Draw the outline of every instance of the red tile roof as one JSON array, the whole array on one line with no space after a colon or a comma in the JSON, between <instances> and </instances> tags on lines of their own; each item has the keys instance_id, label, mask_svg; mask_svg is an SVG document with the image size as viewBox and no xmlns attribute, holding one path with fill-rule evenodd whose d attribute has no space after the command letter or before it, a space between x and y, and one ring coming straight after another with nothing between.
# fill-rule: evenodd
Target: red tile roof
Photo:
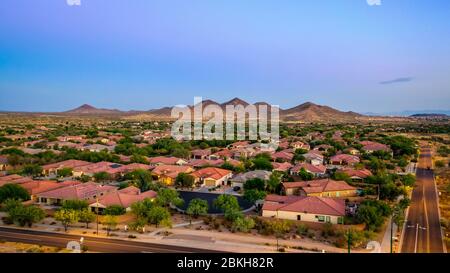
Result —
<instances>
[{"instance_id":1,"label":"red tile roof","mask_svg":"<svg viewBox=\"0 0 450 273\"><path fill-rule=\"evenodd\" d=\"M360 161L359 157L353 155L343 154L338 154L331 157L330 160L332 163L343 164L341 163L350 164L354 164L360 162Z\"/></svg>"},{"instance_id":2,"label":"red tile roof","mask_svg":"<svg viewBox=\"0 0 450 273\"><path fill-rule=\"evenodd\" d=\"M150 164L159 164L170 165L174 165L178 163L181 159L176 157L172 157L158 156L159 157L154 157L149 159Z\"/></svg>"},{"instance_id":3,"label":"red tile roof","mask_svg":"<svg viewBox=\"0 0 450 273\"><path fill-rule=\"evenodd\" d=\"M263 207L263 210L276 211L288 211L302 213L307 213L323 215L345 216L345 201L340 199L327 198L323 197L307 196L286 196L268 195L265 200Z\"/></svg>"},{"instance_id":4,"label":"red tile roof","mask_svg":"<svg viewBox=\"0 0 450 273\"><path fill-rule=\"evenodd\" d=\"M322 174L326 172L326 166L322 165L314 165L307 163L302 163L295 165L291 170L291 172L298 173L303 167L306 171L317 174Z\"/></svg>"},{"instance_id":5,"label":"red tile roof","mask_svg":"<svg viewBox=\"0 0 450 273\"><path fill-rule=\"evenodd\" d=\"M74 168L84 166L91 164L90 162L72 159L73 160L68 160L60 162L49 164L43 166L43 170L55 169L68 168Z\"/></svg>"},{"instance_id":6,"label":"red tile roof","mask_svg":"<svg viewBox=\"0 0 450 273\"><path fill-rule=\"evenodd\" d=\"M98 200L99 206L108 207L112 205L118 205L124 208L129 208L132 204L143 200L147 198L151 199L156 197L157 193L154 191L148 191L141 193L138 189L134 187L130 187L131 189L126 188L121 190L108 193L103 196ZM94 200L91 205L91 206L95 207L97 203Z\"/></svg>"},{"instance_id":7,"label":"red tile roof","mask_svg":"<svg viewBox=\"0 0 450 273\"><path fill-rule=\"evenodd\" d=\"M356 188L347 184L345 181L338 181L330 179L322 179L318 180L307 181L293 182L287 182L283 183L283 187L288 188L302 188L307 194L312 193L331 192L336 191L355 190Z\"/></svg>"},{"instance_id":8,"label":"red tile roof","mask_svg":"<svg viewBox=\"0 0 450 273\"><path fill-rule=\"evenodd\" d=\"M192 170L193 169L189 166L169 165L158 165L160 166L156 166L152 171L153 174L160 176L160 175L164 175L172 178L176 178L177 177L179 173L190 173Z\"/></svg>"},{"instance_id":9,"label":"red tile roof","mask_svg":"<svg viewBox=\"0 0 450 273\"><path fill-rule=\"evenodd\" d=\"M92 182L86 182L88 183L79 184L65 187L53 190L38 194L39 197L51 198L65 200L88 200L93 198L97 195L100 196L113 191L117 191L117 187L106 185L100 185L96 183Z\"/></svg>"},{"instance_id":10,"label":"red tile roof","mask_svg":"<svg viewBox=\"0 0 450 273\"><path fill-rule=\"evenodd\" d=\"M217 180L221 179L226 176L231 174L233 173L229 170L219 168L211 167L206 167L208 168L201 169L196 171L192 173L193 176L197 178L211 178L215 180Z\"/></svg>"},{"instance_id":11,"label":"red tile roof","mask_svg":"<svg viewBox=\"0 0 450 273\"><path fill-rule=\"evenodd\" d=\"M364 169L358 170L354 169L350 169L346 168L348 169L342 169L337 172L341 172L344 173L352 177L357 177L363 179L369 176L371 176L373 175L370 170Z\"/></svg>"}]
</instances>

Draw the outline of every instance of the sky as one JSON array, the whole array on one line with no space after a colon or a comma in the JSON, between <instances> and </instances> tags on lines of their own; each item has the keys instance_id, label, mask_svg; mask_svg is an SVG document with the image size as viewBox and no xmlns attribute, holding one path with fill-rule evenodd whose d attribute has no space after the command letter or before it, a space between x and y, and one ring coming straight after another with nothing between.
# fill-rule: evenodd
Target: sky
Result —
<instances>
[{"instance_id":1,"label":"sky","mask_svg":"<svg viewBox=\"0 0 450 273\"><path fill-rule=\"evenodd\" d=\"M2 0L0 11L0 111L64 111L86 103L101 108L114 108L124 110L146 110L179 104L192 104L194 95L223 102L237 96L250 102L265 101L286 109L307 101L362 113L372 112L379 113L406 110L433 109L450 110L450 0L369 0L381 5L369 5L367 0L130 0L80 0L80 5L68 5L66 0Z\"/></svg>"}]
</instances>

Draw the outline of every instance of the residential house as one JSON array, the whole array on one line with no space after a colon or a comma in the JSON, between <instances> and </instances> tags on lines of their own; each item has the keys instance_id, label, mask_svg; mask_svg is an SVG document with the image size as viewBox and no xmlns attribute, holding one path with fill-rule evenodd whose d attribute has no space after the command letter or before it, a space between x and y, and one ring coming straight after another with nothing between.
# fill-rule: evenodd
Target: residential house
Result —
<instances>
[{"instance_id":1,"label":"residential house","mask_svg":"<svg viewBox=\"0 0 450 273\"><path fill-rule=\"evenodd\" d=\"M116 163L102 161L102 162L93 163L73 168L73 176L78 177L80 177L84 175L88 176L92 176L97 173L103 172L107 173L111 176L114 176L120 174L123 165Z\"/></svg>"},{"instance_id":2,"label":"residential house","mask_svg":"<svg viewBox=\"0 0 450 273\"><path fill-rule=\"evenodd\" d=\"M251 171L244 173L238 174L233 177L229 180L231 182L231 186L234 187L238 187L243 188L246 181L257 178L261 179L265 181L269 180L270 176L272 172L264 170L254 170L256 171Z\"/></svg>"},{"instance_id":3,"label":"residential house","mask_svg":"<svg viewBox=\"0 0 450 273\"><path fill-rule=\"evenodd\" d=\"M65 187L70 186L81 184L81 182L77 181L67 181L61 182L45 180L33 180L35 181L31 181L19 184L22 187L30 194L32 200L36 201L37 200L37 196L38 194L57 189Z\"/></svg>"},{"instance_id":4,"label":"residential house","mask_svg":"<svg viewBox=\"0 0 450 273\"><path fill-rule=\"evenodd\" d=\"M88 202L88 203L107 194L111 192L117 191L117 187L106 185L102 185L92 182L88 182L86 183L78 184L60 188L53 190L37 194L37 199L39 203L50 205L61 205L63 201L68 200L84 200Z\"/></svg>"},{"instance_id":5,"label":"residential house","mask_svg":"<svg viewBox=\"0 0 450 273\"><path fill-rule=\"evenodd\" d=\"M66 168L70 168L73 169L79 167L80 167L92 164L90 162L72 159L55 163L49 164L43 166L43 174L46 175L56 174L58 170Z\"/></svg>"},{"instance_id":6,"label":"residential house","mask_svg":"<svg viewBox=\"0 0 450 273\"><path fill-rule=\"evenodd\" d=\"M295 220L309 222L325 223L340 224L344 224L345 208L346 208L345 201L341 199L313 196L290 196L268 195L265 200L262 209L262 216L267 217L290 220Z\"/></svg>"},{"instance_id":7,"label":"residential house","mask_svg":"<svg viewBox=\"0 0 450 273\"><path fill-rule=\"evenodd\" d=\"M156 192L151 190L145 192L141 192L137 187L132 186L119 190L110 192L98 198L98 200L94 200L89 206L92 211L102 213L103 210L111 206L120 206L126 209L126 211L130 211L131 207L134 203L142 201L145 199L152 199L156 198L157 194Z\"/></svg>"},{"instance_id":8,"label":"residential house","mask_svg":"<svg viewBox=\"0 0 450 273\"><path fill-rule=\"evenodd\" d=\"M211 154L211 149L198 149L196 150L192 150L191 153L191 157L194 159L207 159Z\"/></svg>"},{"instance_id":9,"label":"residential house","mask_svg":"<svg viewBox=\"0 0 450 273\"><path fill-rule=\"evenodd\" d=\"M300 163L291 168L290 170L290 174L293 175L298 175L302 169L305 169L305 171L314 175L314 177L325 177L326 175L326 170L327 170L326 166L322 165L313 165L309 163Z\"/></svg>"},{"instance_id":10,"label":"residential house","mask_svg":"<svg viewBox=\"0 0 450 273\"><path fill-rule=\"evenodd\" d=\"M358 156L351 155L345 154L339 154L332 156L330 159L330 163L333 165L354 165L360 162L360 160Z\"/></svg>"},{"instance_id":11,"label":"residential house","mask_svg":"<svg viewBox=\"0 0 450 273\"><path fill-rule=\"evenodd\" d=\"M162 165L180 165L188 164L186 163L188 162L183 159L175 157L171 157L159 156L157 157L153 157L149 159L150 166L151 165L155 165L153 166Z\"/></svg>"},{"instance_id":12,"label":"residential house","mask_svg":"<svg viewBox=\"0 0 450 273\"><path fill-rule=\"evenodd\" d=\"M152 173L155 179L167 185L174 185L175 180L179 173L191 173L195 170L190 166L185 166L187 165L182 166L176 165L157 165L152 171Z\"/></svg>"},{"instance_id":13,"label":"residential house","mask_svg":"<svg viewBox=\"0 0 450 273\"><path fill-rule=\"evenodd\" d=\"M231 158L233 156L233 152L231 150L227 149L223 149L223 150L218 151L214 153L209 156L210 159L226 159L224 160Z\"/></svg>"},{"instance_id":14,"label":"residential house","mask_svg":"<svg viewBox=\"0 0 450 273\"><path fill-rule=\"evenodd\" d=\"M9 166L8 161L8 157L6 156L0 155L0 171L6 171L7 167Z\"/></svg>"},{"instance_id":15,"label":"residential house","mask_svg":"<svg viewBox=\"0 0 450 273\"><path fill-rule=\"evenodd\" d=\"M99 144L92 144L90 145L86 145L81 149L83 150L93 152L100 152L105 150L109 152L115 151L114 150L114 146L110 146Z\"/></svg>"},{"instance_id":16,"label":"residential house","mask_svg":"<svg viewBox=\"0 0 450 273\"><path fill-rule=\"evenodd\" d=\"M226 162L222 159L213 160L205 159L192 159L186 164L196 168L201 168L210 166L219 167L225 163Z\"/></svg>"},{"instance_id":17,"label":"residential house","mask_svg":"<svg viewBox=\"0 0 450 273\"><path fill-rule=\"evenodd\" d=\"M291 163L287 162L281 162L283 163L276 162L272 162L273 170L274 171L284 172L288 172L293 166Z\"/></svg>"},{"instance_id":18,"label":"residential house","mask_svg":"<svg viewBox=\"0 0 450 273\"><path fill-rule=\"evenodd\" d=\"M344 181L338 181L330 179L321 179L319 180L306 181L294 182L287 182L283 183L283 189L286 195L316 196L325 197L352 197L357 195L357 189L354 187L349 185Z\"/></svg>"},{"instance_id":19,"label":"residential house","mask_svg":"<svg viewBox=\"0 0 450 273\"><path fill-rule=\"evenodd\" d=\"M337 172L341 172L347 174L351 179L356 181L360 181L368 177L373 175L371 171L366 169L356 169L348 168L344 168L342 169L337 171Z\"/></svg>"},{"instance_id":20,"label":"residential house","mask_svg":"<svg viewBox=\"0 0 450 273\"><path fill-rule=\"evenodd\" d=\"M0 187L6 184L20 184L28 182L33 181L32 179L28 177L24 177L16 174L11 174L13 175L9 175L0 177Z\"/></svg>"},{"instance_id":21,"label":"residential house","mask_svg":"<svg viewBox=\"0 0 450 273\"><path fill-rule=\"evenodd\" d=\"M143 164L139 163L130 163L132 164L123 165L117 169L117 173L121 175L125 175L125 174L139 169L146 170L150 170L150 165Z\"/></svg>"},{"instance_id":22,"label":"residential house","mask_svg":"<svg viewBox=\"0 0 450 273\"><path fill-rule=\"evenodd\" d=\"M381 143L370 141L362 141L359 143L363 146L362 149L363 150L368 153L372 153L376 151L380 151L391 152L391 149L386 145Z\"/></svg>"},{"instance_id":23,"label":"residential house","mask_svg":"<svg viewBox=\"0 0 450 273\"><path fill-rule=\"evenodd\" d=\"M271 155L271 157L273 161L282 162L289 162L293 159L294 155L292 152L292 150L284 150L282 151L276 152Z\"/></svg>"},{"instance_id":24,"label":"residential house","mask_svg":"<svg viewBox=\"0 0 450 273\"><path fill-rule=\"evenodd\" d=\"M292 142L290 145L293 149L294 151L298 149L301 149L309 151L310 149L310 145L306 143L299 141L294 141L296 142Z\"/></svg>"},{"instance_id":25,"label":"residential house","mask_svg":"<svg viewBox=\"0 0 450 273\"><path fill-rule=\"evenodd\" d=\"M303 158L304 157L306 162L316 166L318 165L322 165L324 162L324 157L319 151L315 150L312 150L307 153L303 154Z\"/></svg>"},{"instance_id":26,"label":"residential house","mask_svg":"<svg viewBox=\"0 0 450 273\"><path fill-rule=\"evenodd\" d=\"M195 183L199 185L203 185L209 187L213 187L222 185L226 185L228 181L232 176L232 172L229 170L213 167L208 167L206 168L197 170L191 174L195 179Z\"/></svg>"}]
</instances>

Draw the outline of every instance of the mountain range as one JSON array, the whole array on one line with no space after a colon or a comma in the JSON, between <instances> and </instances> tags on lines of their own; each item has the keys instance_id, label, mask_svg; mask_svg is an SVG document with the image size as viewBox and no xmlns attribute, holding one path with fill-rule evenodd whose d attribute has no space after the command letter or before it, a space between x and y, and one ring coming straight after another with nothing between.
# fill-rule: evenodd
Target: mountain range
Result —
<instances>
[{"instance_id":1,"label":"mountain range","mask_svg":"<svg viewBox=\"0 0 450 273\"><path fill-rule=\"evenodd\" d=\"M318 105L311 102L307 102L288 109L279 109L280 117L281 121L296 122L345 122L355 121L364 116L354 112L343 112L327 106ZM170 120L172 107L167 106L162 108L145 111L122 111L115 109L106 109L96 108L87 104L86 104L71 110L59 113L65 115L81 115L85 116L94 115L106 115L123 116L128 119L138 118L139 119L162 120ZM225 110L226 105L240 105L247 106L249 103L239 98L234 98L222 104L212 100L205 100L201 102L203 109L209 105L216 105ZM258 102L253 104L258 107L260 105L267 105L269 113L271 105L266 102ZM188 106L192 109L193 109L193 106Z\"/></svg>"}]
</instances>

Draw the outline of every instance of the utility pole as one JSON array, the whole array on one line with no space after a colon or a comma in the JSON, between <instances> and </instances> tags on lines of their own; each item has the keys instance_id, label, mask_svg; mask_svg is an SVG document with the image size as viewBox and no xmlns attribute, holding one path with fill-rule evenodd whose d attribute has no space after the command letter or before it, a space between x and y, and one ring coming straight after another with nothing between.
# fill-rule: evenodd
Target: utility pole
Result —
<instances>
[{"instance_id":1,"label":"utility pole","mask_svg":"<svg viewBox=\"0 0 450 273\"><path fill-rule=\"evenodd\" d=\"M392 255L393 251L393 229L394 217L395 216L391 217L391 224L390 226L391 230L390 234L391 232L390 241L390 252Z\"/></svg>"},{"instance_id":2,"label":"utility pole","mask_svg":"<svg viewBox=\"0 0 450 273\"><path fill-rule=\"evenodd\" d=\"M347 241L348 245L348 254L352 253L351 252L351 244L352 236L349 228L347 235L348 239L347 237L348 243Z\"/></svg>"},{"instance_id":3,"label":"utility pole","mask_svg":"<svg viewBox=\"0 0 450 273\"><path fill-rule=\"evenodd\" d=\"M96 222L97 236L99 236L99 209L98 205L99 206L98 194L97 192L96 201Z\"/></svg>"}]
</instances>

